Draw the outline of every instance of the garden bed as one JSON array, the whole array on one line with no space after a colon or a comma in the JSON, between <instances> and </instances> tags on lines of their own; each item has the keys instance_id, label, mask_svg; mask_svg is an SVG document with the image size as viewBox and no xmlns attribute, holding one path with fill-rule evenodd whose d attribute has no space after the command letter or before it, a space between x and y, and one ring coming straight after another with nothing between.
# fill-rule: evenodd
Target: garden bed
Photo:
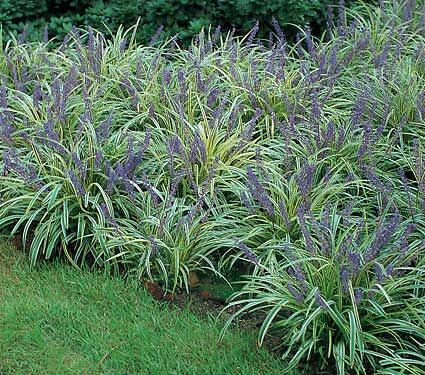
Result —
<instances>
[{"instance_id":1,"label":"garden bed","mask_svg":"<svg viewBox=\"0 0 425 375\"><path fill-rule=\"evenodd\" d=\"M227 281L239 278L243 282L228 301L221 340L236 322L256 326L259 346L272 337L278 344L285 372L307 366L340 374L424 374L425 357L425 240L425 7L417 1L380 1L377 7L360 3L347 11L340 5L325 34L317 39L307 27L291 45L275 20L270 40L259 40L257 24L243 39L232 34L201 32L186 49L173 39L145 46L135 43L136 28L108 37L94 31L73 29L59 46L52 41L31 43L18 40L5 43L0 54L0 170L0 230L19 240L33 268L46 259L64 259L74 267L126 278L169 305L191 303L182 295L196 291L206 302L191 304L216 310L217 290L205 290L204 279Z\"/></svg>"}]
</instances>

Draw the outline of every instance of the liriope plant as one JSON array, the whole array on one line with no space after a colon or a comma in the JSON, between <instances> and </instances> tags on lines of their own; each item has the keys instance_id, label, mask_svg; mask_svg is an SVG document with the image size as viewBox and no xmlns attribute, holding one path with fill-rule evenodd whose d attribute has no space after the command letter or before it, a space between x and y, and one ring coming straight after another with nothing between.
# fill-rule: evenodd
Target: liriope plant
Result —
<instances>
[{"instance_id":1,"label":"liriope plant","mask_svg":"<svg viewBox=\"0 0 425 375\"><path fill-rule=\"evenodd\" d=\"M324 368L335 368L338 374L352 373L363 374L374 372L387 373L397 370L401 373L420 374L425 334L424 320L425 306L423 298L425 291L423 240L415 231L417 225L423 230L423 219L416 225L411 221L403 221L400 213L387 211L382 214L378 227L364 212L364 218L343 216L334 209L315 219L311 214L304 217L301 222L303 237L294 241L288 238L270 240L263 246L270 256L260 259L243 243L238 243L246 259L256 265L256 273L248 278L242 289L233 295L229 306L242 306L231 317L225 327L245 313L264 313L264 318L257 338L260 346L270 333L281 338L282 357L289 361L289 367L294 368L306 361L314 361Z\"/></svg>"}]
</instances>

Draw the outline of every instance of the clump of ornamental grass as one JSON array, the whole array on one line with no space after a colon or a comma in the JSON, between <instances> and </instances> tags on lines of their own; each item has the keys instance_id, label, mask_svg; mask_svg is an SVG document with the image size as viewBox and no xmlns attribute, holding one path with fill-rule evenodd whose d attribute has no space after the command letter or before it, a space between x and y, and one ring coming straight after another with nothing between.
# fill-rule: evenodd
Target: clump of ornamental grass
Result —
<instances>
[{"instance_id":1,"label":"clump of ornamental grass","mask_svg":"<svg viewBox=\"0 0 425 375\"><path fill-rule=\"evenodd\" d=\"M200 193L196 201L177 197L176 193L181 181L181 177L171 181L165 192L161 192L149 183L147 191L134 194L131 204L129 217L124 218L118 214L113 223L114 230L108 232L105 245L109 254L114 249L120 249L115 255L107 260L117 261L128 269L129 274L141 280L154 280L163 284L166 290L176 291L183 288L189 293L189 276L191 272L208 272L221 276L216 270L213 254L217 249L216 245L209 243L210 239L214 232L215 222L220 220L223 208L217 207L208 195L207 189L212 176L200 187ZM147 178L143 176L142 183Z\"/></svg>"},{"instance_id":2,"label":"clump of ornamental grass","mask_svg":"<svg viewBox=\"0 0 425 375\"><path fill-rule=\"evenodd\" d=\"M15 119L16 128L10 138L8 146L3 155L3 175L1 185L2 200L0 208L2 226L8 227L11 235L19 233L23 235L23 245L28 244L32 265L41 257L48 258L63 252L74 265L90 262L102 266L107 265L107 260L114 254L104 254L105 229L110 225L110 218L114 210L119 216L128 217L132 194L136 189L134 181L135 174L149 143L149 132L137 148L130 136L127 141L118 135L107 137L112 121L111 115L103 119L95 130L87 109L76 121L78 128L72 128L73 124L66 119L60 120L56 118L57 114L48 113L48 118L33 121L26 119Z\"/></svg>"},{"instance_id":3,"label":"clump of ornamental grass","mask_svg":"<svg viewBox=\"0 0 425 375\"><path fill-rule=\"evenodd\" d=\"M423 257L424 241L415 233L416 225L410 220L404 221L398 212L390 209L384 211L377 223L364 213L364 217L343 215L334 208L324 211L318 221L311 212L305 214L300 224L303 235L301 239L293 241L289 237L271 240L262 248L269 255L262 262L247 245L240 242L236 246L243 251L244 257L255 265L255 273L249 277L241 291L235 293L228 307L242 305L227 323L226 327L234 320L246 313L260 312L265 314L259 333L259 346L271 334L281 338L280 350L284 359L289 360L289 368L296 368L307 360L320 364L322 368L336 368L339 374L350 373L364 374L380 370L383 374L396 370L418 375L424 359L423 347L425 332L423 323L425 286Z\"/></svg>"},{"instance_id":4,"label":"clump of ornamental grass","mask_svg":"<svg viewBox=\"0 0 425 375\"><path fill-rule=\"evenodd\" d=\"M217 31L199 34L187 49L182 49L175 38L145 46L134 43L135 28L108 38L92 29L73 29L57 48L51 42L27 43L21 38L3 45L0 54L0 164L3 174L0 180L0 229L23 237L34 265L38 259L64 254L74 265L89 263L104 269L124 270L129 275L158 282L168 290L187 289L190 271L221 274L242 266L248 277L245 287L235 295L232 304L243 307L236 314L259 311L267 315L260 332L260 343L271 333L283 339L281 349L293 368L310 358L322 368L335 366L340 373L422 373L424 334L423 317L425 170L423 135L425 112L425 9L416 1L383 1L376 7L359 4L346 14L342 4L329 14L329 28L324 36L316 39L307 27L294 44L288 44L278 23L272 21L275 32L268 40L257 40L257 24L243 39Z\"/></svg>"}]
</instances>

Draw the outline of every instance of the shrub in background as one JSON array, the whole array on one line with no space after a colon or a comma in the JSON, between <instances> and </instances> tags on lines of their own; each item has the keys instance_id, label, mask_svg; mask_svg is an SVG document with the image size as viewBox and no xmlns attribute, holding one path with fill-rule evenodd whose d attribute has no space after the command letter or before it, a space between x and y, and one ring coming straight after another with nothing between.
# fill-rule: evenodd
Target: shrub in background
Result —
<instances>
[{"instance_id":1,"label":"shrub in background","mask_svg":"<svg viewBox=\"0 0 425 375\"><path fill-rule=\"evenodd\" d=\"M306 0L302 1L288 0L281 0L273 2L255 1L224 1L150 0L146 1L132 0L125 2L117 0L101 1L79 0L68 2L60 0L45 0L41 2L13 0L7 0L0 5L0 19L6 39L11 31L16 35L24 31L31 40L42 39L47 24L50 35L62 39L72 26L90 26L104 32L108 30L114 33L122 24L126 29L135 24L139 17L138 39L146 44L160 27L164 29L162 37L170 37L178 33L181 40L186 44L203 28L221 26L223 31L235 30L237 35L245 35L258 20L260 27L260 35L267 38L273 30L273 18L283 25L289 37L293 38L298 31L294 25L303 26L310 24L315 32L321 32L326 28L328 7L336 7L340 3L336 0ZM353 1L347 1L345 5L350 5Z\"/></svg>"},{"instance_id":2,"label":"shrub in background","mask_svg":"<svg viewBox=\"0 0 425 375\"><path fill-rule=\"evenodd\" d=\"M22 34L20 38L35 40L41 40L46 29L46 24L52 37L54 35L63 38L73 25L81 25L85 22L83 17L84 11L92 2L88 0L65 1L61 0L24 1L18 0L8 0L0 2L0 22L3 32L3 37L8 39L10 33L15 35Z\"/></svg>"}]
</instances>

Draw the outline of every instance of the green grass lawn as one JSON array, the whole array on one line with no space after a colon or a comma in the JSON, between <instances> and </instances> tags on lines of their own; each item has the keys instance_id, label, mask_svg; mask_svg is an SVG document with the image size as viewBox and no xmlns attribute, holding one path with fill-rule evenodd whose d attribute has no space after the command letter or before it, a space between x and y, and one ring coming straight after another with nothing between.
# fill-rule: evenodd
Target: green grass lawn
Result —
<instances>
[{"instance_id":1,"label":"green grass lawn","mask_svg":"<svg viewBox=\"0 0 425 375\"><path fill-rule=\"evenodd\" d=\"M217 339L222 326L212 320L201 319L189 311L158 303L135 285L118 279L112 279L99 274L80 272L60 264L41 265L35 271L30 270L25 255L2 244L0 253L0 375L13 374L166 374L282 374L282 362L264 350L258 350L255 346L255 337L235 330L220 343Z\"/></svg>"}]
</instances>

